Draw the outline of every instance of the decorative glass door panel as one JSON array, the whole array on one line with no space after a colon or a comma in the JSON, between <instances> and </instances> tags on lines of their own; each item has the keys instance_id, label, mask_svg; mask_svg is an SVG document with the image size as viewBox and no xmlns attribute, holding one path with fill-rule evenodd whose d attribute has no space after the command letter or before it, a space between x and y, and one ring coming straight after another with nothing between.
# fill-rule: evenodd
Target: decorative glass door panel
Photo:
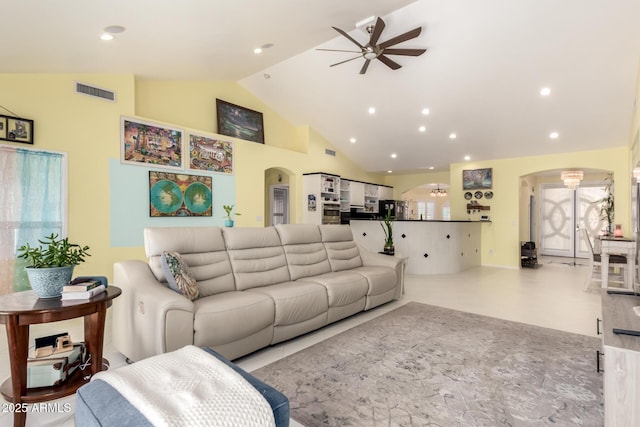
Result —
<instances>
[{"instance_id":1,"label":"decorative glass door panel","mask_svg":"<svg viewBox=\"0 0 640 427\"><path fill-rule=\"evenodd\" d=\"M540 254L545 255L573 257L574 235L575 237L574 222L574 191L564 187L558 187L544 186L542 194L543 198L541 206L541 229Z\"/></svg>"},{"instance_id":2,"label":"decorative glass door panel","mask_svg":"<svg viewBox=\"0 0 640 427\"><path fill-rule=\"evenodd\" d=\"M604 197L604 185L583 185L574 190L569 189L563 186L551 185L542 185L542 191L540 253L544 255L587 258L589 254L588 249L579 232L580 228L585 227L591 236L597 235L601 226L601 221L599 217L599 205L597 201Z\"/></svg>"}]
</instances>

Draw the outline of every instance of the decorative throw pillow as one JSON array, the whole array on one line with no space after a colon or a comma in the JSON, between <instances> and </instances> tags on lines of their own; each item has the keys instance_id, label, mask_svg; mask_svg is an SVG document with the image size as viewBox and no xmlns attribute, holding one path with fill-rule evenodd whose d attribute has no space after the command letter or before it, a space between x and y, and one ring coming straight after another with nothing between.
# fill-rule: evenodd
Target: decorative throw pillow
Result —
<instances>
[{"instance_id":1,"label":"decorative throw pillow","mask_svg":"<svg viewBox=\"0 0 640 427\"><path fill-rule=\"evenodd\" d=\"M189 269L186 263L178 252L170 252L164 251L161 260L162 269L165 276L171 289L183 295L193 301L199 296L199 292L195 278Z\"/></svg>"}]
</instances>

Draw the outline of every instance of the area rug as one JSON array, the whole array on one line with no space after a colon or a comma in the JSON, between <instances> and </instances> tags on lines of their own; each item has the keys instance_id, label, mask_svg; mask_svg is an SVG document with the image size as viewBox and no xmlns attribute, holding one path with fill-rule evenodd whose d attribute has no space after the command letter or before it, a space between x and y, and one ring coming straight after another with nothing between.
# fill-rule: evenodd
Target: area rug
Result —
<instances>
[{"instance_id":1,"label":"area rug","mask_svg":"<svg viewBox=\"0 0 640 427\"><path fill-rule=\"evenodd\" d=\"M600 339L412 302L408 304L253 372L259 378L283 392L290 400L292 418L305 426L537 426L603 426L602 376L595 371L595 353L601 346Z\"/></svg>"}]
</instances>

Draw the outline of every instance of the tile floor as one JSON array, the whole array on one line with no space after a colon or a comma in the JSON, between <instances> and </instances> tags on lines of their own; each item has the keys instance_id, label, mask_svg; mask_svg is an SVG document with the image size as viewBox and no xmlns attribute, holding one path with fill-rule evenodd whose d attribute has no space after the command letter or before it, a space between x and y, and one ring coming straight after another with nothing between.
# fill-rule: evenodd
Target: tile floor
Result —
<instances>
[{"instance_id":1,"label":"tile floor","mask_svg":"<svg viewBox=\"0 0 640 427\"><path fill-rule=\"evenodd\" d=\"M589 271L584 260L577 260L580 265L574 266L562 264L568 260L554 258L540 258L541 269L506 269L491 267L477 267L457 274L429 276L406 276L405 294L402 299L342 321L296 339L260 351L236 361L245 370L251 371L256 369L382 314L410 301L415 301L479 314L582 334L595 336L595 324L601 310L599 293L583 292L583 286ZM71 403L69 412L30 413L27 417L27 426L73 427L73 397L58 400L58 408L64 408L63 403ZM42 336L61 331L68 331L74 339L83 339L82 322L75 319L55 324L37 325L31 328L30 337ZM105 337L105 356L110 360L112 368L125 365L124 359L111 345L110 309L108 316ZM9 362L5 331L3 327L0 331L0 379L9 377ZM12 415L0 409L0 427L12 425Z\"/></svg>"}]
</instances>

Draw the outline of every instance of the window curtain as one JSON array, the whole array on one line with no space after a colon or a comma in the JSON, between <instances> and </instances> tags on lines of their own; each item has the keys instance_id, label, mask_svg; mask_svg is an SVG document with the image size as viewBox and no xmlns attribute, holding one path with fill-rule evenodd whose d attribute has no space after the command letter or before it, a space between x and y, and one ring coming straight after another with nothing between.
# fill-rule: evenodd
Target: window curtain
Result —
<instances>
[{"instance_id":1,"label":"window curtain","mask_svg":"<svg viewBox=\"0 0 640 427\"><path fill-rule=\"evenodd\" d=\"M30 289L29 283L24 270L26 260L16 258L18 248L27 243L33 246L39 245L38 240L53 233L64 236L66 221L66 159L64 154L35 150L30 150L9 146L0 146L0 294L3 294Z\"/></svg>"}]
</instances>

